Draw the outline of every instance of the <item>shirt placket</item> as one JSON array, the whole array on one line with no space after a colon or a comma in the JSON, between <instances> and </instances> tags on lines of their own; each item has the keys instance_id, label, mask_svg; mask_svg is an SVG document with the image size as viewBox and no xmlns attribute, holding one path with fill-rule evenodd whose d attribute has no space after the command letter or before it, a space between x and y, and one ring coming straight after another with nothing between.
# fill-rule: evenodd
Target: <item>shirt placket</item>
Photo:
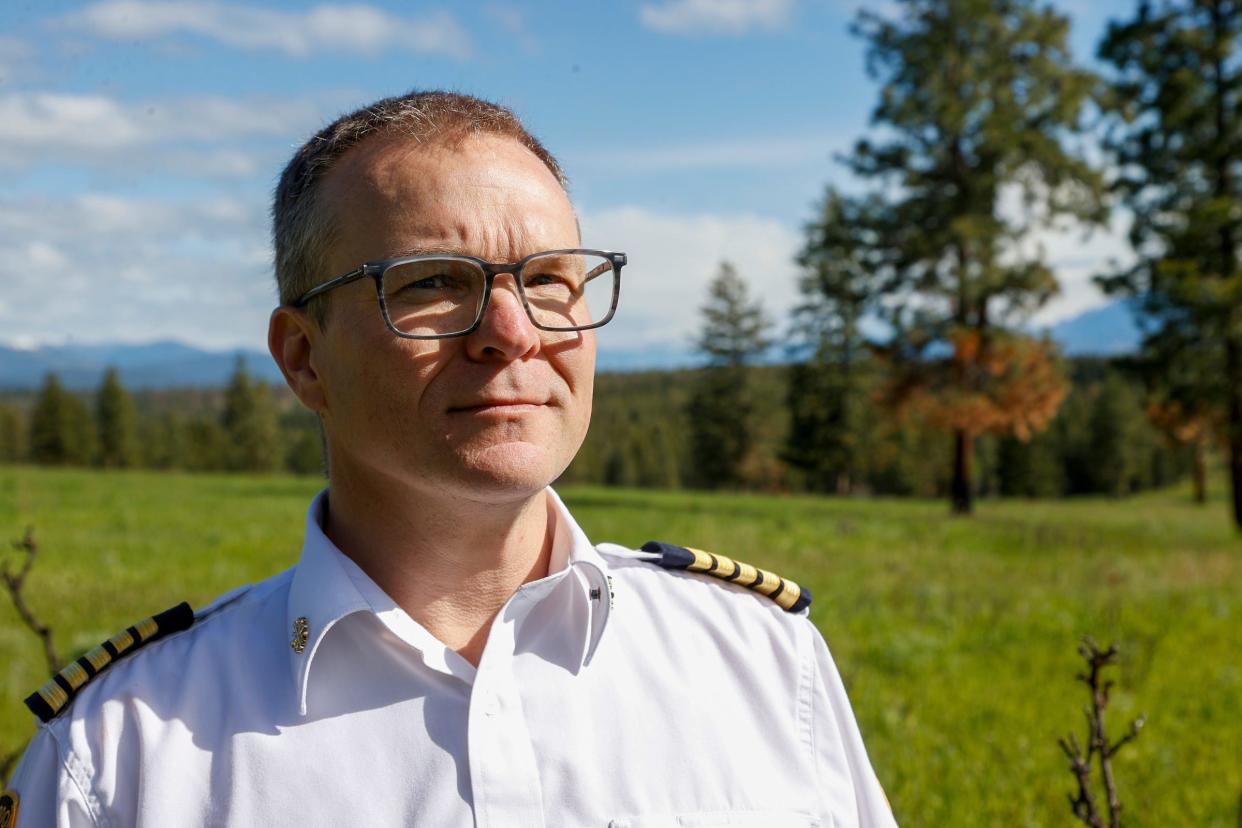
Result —
<instances>
[{"instance_id":1,"label":"shirt placket","mask_svg":"<svg viewBox=\"0 0 1242 828\"><path fill-rule=\"evenodd\" d=\"M513 671L513 661L516 625L526 605L525 597L518 593L496 618L474 679L468 716L468 757L476 826L540 826L545 824L541 785L531 740Z\"/></svg>"}]
</instances>

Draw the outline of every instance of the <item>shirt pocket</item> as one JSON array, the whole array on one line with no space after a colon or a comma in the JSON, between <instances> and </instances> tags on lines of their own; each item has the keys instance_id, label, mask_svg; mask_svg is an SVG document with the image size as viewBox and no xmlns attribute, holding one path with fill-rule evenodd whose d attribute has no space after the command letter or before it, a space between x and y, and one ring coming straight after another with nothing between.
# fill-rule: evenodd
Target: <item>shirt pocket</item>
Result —
<instances>
[{"instance_id":1,"label":"shirt pocket","mask_svg":"<svg viewBox=\"0 0 1242 828\"><path fill-rule=\"evenodd\" d=\"M735 828L832 828L815 817L804 813L766 810L762 811L721 811L675 814L637 815L611 820L608 828L713 828L717 826L731 826Z\"/></svg>"}]
</instances>

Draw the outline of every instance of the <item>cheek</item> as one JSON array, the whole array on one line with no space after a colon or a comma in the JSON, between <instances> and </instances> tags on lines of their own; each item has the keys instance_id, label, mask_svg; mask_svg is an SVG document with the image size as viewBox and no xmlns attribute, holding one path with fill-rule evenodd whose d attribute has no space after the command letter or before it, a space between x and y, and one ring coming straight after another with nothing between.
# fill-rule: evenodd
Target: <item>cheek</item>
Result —
<instances>
[{"instance_id":1,"label":"cheek","mask_svg":"<svg viewBox=\"0 0 1242 828\"><path fill-rule=\"evenodd\" d=\"M396 422L418 416L424 402L423 393L438 363L442 361L442 344L437 341L402 340L381 326L378 331L362 326L351 331L343 330L335 340L329 380L329 396L341 420L350 422L352 430L374 430L378 426L390 427Z\"/></svg>"},{"instance_id":2,"label":"cheek","mask_svg":"<svg viewBox=\"0 0 1242 828\"><path fill-rule=\"evenodd\" d=\"M563 369L563 375L569 387L576 420L580 420L583 432L590 419L592 411L595 358L594 341L590 340L571 354L567 354Z\"/></svg>"}]
</instances>

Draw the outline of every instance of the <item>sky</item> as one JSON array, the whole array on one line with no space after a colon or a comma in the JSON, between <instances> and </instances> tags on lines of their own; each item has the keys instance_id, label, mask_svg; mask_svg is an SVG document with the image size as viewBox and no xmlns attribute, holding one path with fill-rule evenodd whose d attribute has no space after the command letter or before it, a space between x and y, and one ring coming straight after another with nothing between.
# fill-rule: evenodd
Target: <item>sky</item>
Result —
<instances>
[{"instance_id":1,"label":"sky","mask_svg":"<svg viewBox=\"0 0 1242 828\"><path fill-rule=\"evenodd\" d=\"M373 100L417 88L445 88L488 98L512 108L562 163L583 226L583 245L628 252L618 316L600 332L600 347L650 353L688 349L708 283L725 259L735 264L780 330L796 296L795 254L826 185L857 187L835 157L867 133L879 86L864 70L865 44L848 33L857 0L639 0L632 2L325 3L122 0L82 3L6 0L0 4L0 343L22 347L65 343L179 341L215 350L243 347L265 350L267 316L276 303L268 220L272 187L292 151L333 118ZM1120 219L1108 231L1044 233L1037 239L1062 281L1062 293L1035 320L1046 325L1106 303L1089 278L1127 253ZM1062 0L1052 4L1072 15L1074 56L1088 63L1108 19L1131 15L1134 2ZM889 14L891 4L867 4Z\"/></svg>"}]
</instances>

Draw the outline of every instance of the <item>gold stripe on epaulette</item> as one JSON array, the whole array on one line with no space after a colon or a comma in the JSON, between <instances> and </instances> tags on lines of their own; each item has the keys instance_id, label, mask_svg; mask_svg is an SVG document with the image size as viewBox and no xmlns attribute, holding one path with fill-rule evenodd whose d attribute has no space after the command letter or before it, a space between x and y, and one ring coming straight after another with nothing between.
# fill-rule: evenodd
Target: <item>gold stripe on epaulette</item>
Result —
<instances>
[{"instance_id":1,"label":"gold stripe on epaulette","mask_svg":"<svg viewBox=\"0 0 1242 828\"><path fill-rule=\"evenodd\" d=\"M713 564L713 556L709 553L699 549L691 548L687 548L695 557L694 563L690 564L687 568L693 571L706 571L712 568Z\"/></svg>"},{"instance_id":2,"label":"gold stripe on epaulette","mask_svg":"<svg viewBox=\"0 0 1242 828\"><path fill-rule=\"evenodd\" d=\"M694 555L695 561L685 568L690 571L704 572L751 588L769 597L784 609L789 610L798 600L802 591L797 585L771 572L745 563L739 562L720 554L710 553L700 549L685 547Z\"/></svg>"},{"instance_id":3,"label":"gold stripe on epaulette","mask_svg":"<svg viewBox=\"0 0 1242 828\"><path fill-rule=\"evenodd\" d=\"M757 568L758 578L756 582L751 587L765 596L770 596L780 587L780 578L769 571Z\"/></svg>"},{"instance_id":4,"label":"gold stripe on epaulette","mask_svg":"<svg viewBox=\"0 0 1242 828\"><path fill-rule=\"evenodd\" d=\"M20 798L16 790L4 790L0 797L0 828L15 828L18 815Z\"/></svg>"},{"instance_id":5,"label":"gold stripe on epaulette","mask_svg":"<svg viewBox=\"0 0 1242 828\"><path fill-rule=\"evenodd\" d=\"M801 588L796 583L782 578L783 589L779 594L772 596L776 603L784 609L788 610L797 602L801 595Z\"/></svg>"},{"instance_id":6,"label":"gold stripe on epaulette","mask_svg":"<svg viewBox=\"0 0 1242 828\"><path fill-rule=\"evenodd\" d=\"M39 688L38 693L43 699L53 710L57 710L68 701L68 695L62 687L53 679Z\"/></svg>"},{"instance_id":7,"label":"gold stripe on epaulette","mask_svg":"<svg viewBox=\"0 0 1242 828\"><path fill-rule=\"evenodd\" d=\"M76 690L86 683L89 679L89 675L83 667L75 661L70 663L60 671L59 675L67 681L72 689Z\"/></svg>"},{"instance_id":8,"label":"gold stripe on epaulette","mask_svg":"<svg viewBox=\"0 0 1242 828\"><path fill-rule=\"evenodd\" d=\"M134 626L138 633L140 640L144 642L158 631L158 624L152 616Z\"/></svg>"},{"instance_id":9,"label":"gold stripe on epaulette","mask_svg":"<svg viewBox=\"0 0 1242 828\"><path fill-rule=\"evenodd\" d=\"M123 630L112 637L108 641L114 648L118 656L123 654L134 644L134 639L128 630Z\"/></svg>"},{"instance_id":10,"label":"gold stripe on epaulette","mask_svg":"<svg viewBox=\"0 0 1242 828\"><path fill-rule=\"evenodd\" d=\"M87 653L85 657L97 673L110 664L112 658L108 651L102 645L94 648Z\"/></svg>"}]
</instances>

